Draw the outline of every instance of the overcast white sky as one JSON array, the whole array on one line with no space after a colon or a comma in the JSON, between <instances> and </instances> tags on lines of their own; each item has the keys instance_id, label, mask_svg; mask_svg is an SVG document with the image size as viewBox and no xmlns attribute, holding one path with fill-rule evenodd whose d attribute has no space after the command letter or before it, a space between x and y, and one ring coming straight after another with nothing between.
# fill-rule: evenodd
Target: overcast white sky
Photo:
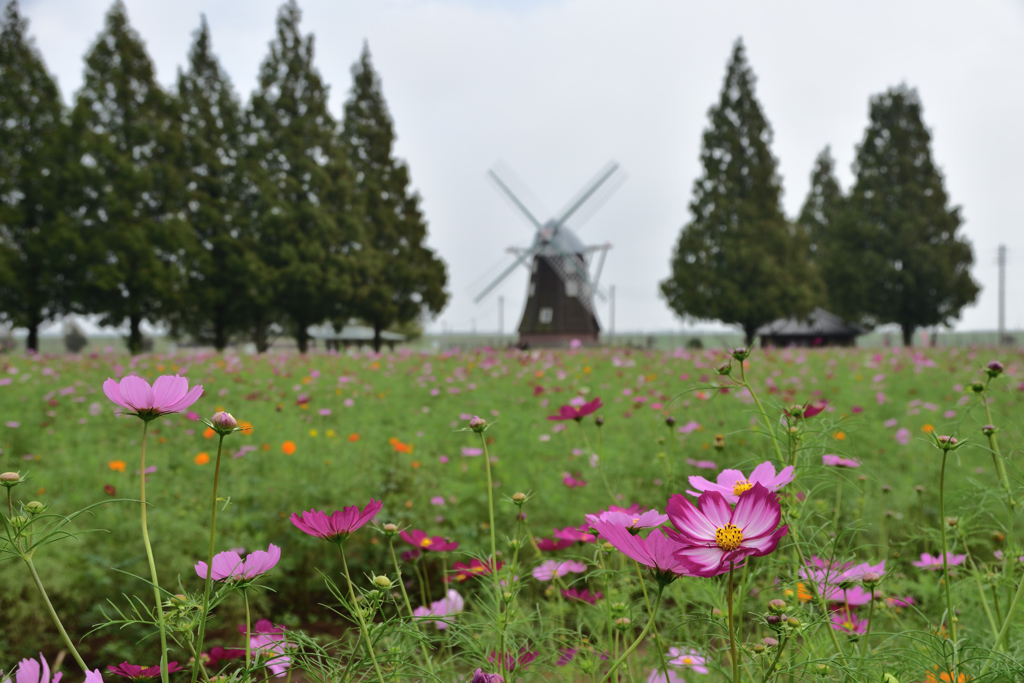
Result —
<instances>
[{"instance_id":1,"label":"overcast white sky","mask_svg":"<svg viewBox=\"0 0 1024 683\"><path fill-rule=\"evenodd\" d=\"M432 328L496 330L498 294L505 297L505 331L515 329L525 297L526 271L521 270L479 306L471 301L491 276L512 262L505 247L529 244L533 231L485 179L485 171L500 160L509 164L550 211L555 211L610 158L620 161L630 178L579 234L587 243L613 243L601 283L617 286L617 331L680 329L681 325L658 295L679 230L689 219L688 207L708 108L716 101L733 41L742 35L758 80L757 95L773 127L787 214L796 215L807 191L813 157L831 144L844 190L853 182L850 166L867 122L868 97L903 81L920 90L935 155L953 202L963 206L964 232L975 248L974 276L984 286L977 304L965 310L958 329L995 329L997 305L995 257L1000 242L1009 246L1007 325L1024 328L1024 137L1019 126L1024 118L1024 3L1008 0L950 0L827 2L682 2L650 0L373 0L302 0L303 30L316 34L316 64L331 88L331 110L337 117L351 84L350 67L368 39L398 133L397 154L407 160L429 222L429 241L449 265L451 302ZM257 69L273 36L278 0L126 0L131 22L145 40L161 83L172 87L202 13L208 18L216 51L244 100L255 89ZM109 0L21 0L33 35L69 103L82 81L82 59L102 27ZM607 323L607 304L598 311Z\"/></svg>"}]
</instances>

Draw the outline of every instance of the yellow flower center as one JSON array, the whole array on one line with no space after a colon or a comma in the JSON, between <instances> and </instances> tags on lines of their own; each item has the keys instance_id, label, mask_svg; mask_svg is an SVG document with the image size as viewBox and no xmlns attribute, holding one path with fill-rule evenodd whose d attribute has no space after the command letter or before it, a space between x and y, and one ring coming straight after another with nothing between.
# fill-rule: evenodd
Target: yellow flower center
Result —
<instances>
[{"instance_id":1,"label":"yellow flower center","mask_svg":"<svg viewBox=\"0 0 1024 683\"><path fill-rule=\"evenodd\" d=\"M424 548L428 547L432 544L432 540L429 538L423 538L420 543L421 547L425 547Z\"/></svg>"},{"instance_id":2,"label":"yellow flower center","mask_svg":"<svg viewBox=\"0 0 1024 683\"><path fill-rule=\"evenodd\" d=\"M743 540L743 535L741 529L737 526L733 524L728 524L716 530L716 541L719 547L726 552L730 552L736 550L741 544Z\"/></svg>"},{"instance_id":3,"label":"yellow flower center","mask_svg":"<svg viewBox=\"0 0 1024 683\"><path fill-rule=\"evenodd\" d=\"M738 496L744 492L752 489L753 485L749 481L745 480L739 480L734 484L733 495Z\"/></svg>"},{"instance_id":4,"label":"yellow flower center","mask_svg":"<svg viewBox=\"0 0 1024 683\"><path fill-rule=\"evenodd\" d=\"M694 660L690 657L684 657L682 661L684 665L692 665Z\"/></svg>"},{"instance_id":5,"label":"yellow flower center","mask_svg":"<svg viewBox=\"0 0 1024 683\"><path fill-rule=\"evenodd\" d=\"M632 522L632 526L634 526L638 523L639 519L640 518L633 518Z\"/></svg>"}]
</instances>

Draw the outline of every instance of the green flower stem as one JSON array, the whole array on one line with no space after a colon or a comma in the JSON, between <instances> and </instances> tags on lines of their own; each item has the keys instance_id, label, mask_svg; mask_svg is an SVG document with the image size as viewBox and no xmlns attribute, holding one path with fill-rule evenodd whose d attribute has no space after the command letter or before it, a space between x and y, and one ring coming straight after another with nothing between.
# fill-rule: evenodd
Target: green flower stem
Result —
<instances>
[{"instance_id":1,"label":"green flower stem","mask_svg":"<svg viewBox=\"0 0 1024 683\"><path fill-rule=\"evenodd\" d=\"M202 653L209 607L212 579L212 568L215 548L216 522L218 503L218 489L224 434L220 434L214 472L211 512L210 533L207 567L207 574L205 580L203 604L198 630L196 649L197 653ZM196 683L201 664L200 657L197 656L195 665L192 672L192 683Z\"/></svg>"},{"instance_id":2,"label":"green flower stem","mask_svg":"<svg viewBox=\"0 0 1024 683\"><path fill-rule=\"evenodd\" d=\"M246 625L245 648L246 668L250 668L251 654L251 619L250 608L246 589L242 589L243 598L246 612Z\"/></svg>"},{"instance_id":3,"label":"green flower stem","mask_svg":"<svg viewBox=\"0 0 1024 683\"><path fill-rule=\"evenodd\" d=\"M728 601L728 624L730 643L732 678L733 683L740 683L738 651L734 623L733 597L734 587L734 563L730 561L728 589L727 597Z\"/></svg>"},{"instance_id":4,"label":"green flower stem","mask_svg":"<svg viewBox=\"0 0 1024 683\"><path fill-rule=\"evenodd\" d=\"M843 487L843 477L838 475L835 498L835 505L833 525L838 532L840 519Z\"/></svg>"},{"instance_id":5,"label":"green flower stem","mask_svg":"<svg viewBox=\"0 0 1024 683\"><path fill-rule=\"evenodd\" d=\"M1012 496L1010 484L1004 463L1003 463L995 432L987 435L990 449L993 455L993 460L997 475L1003 488L1007 495L1011 508L1015 508L1016 504ZM989 425L993 425L991 412L987 396L989 387L992 378L990 375L985 384L985 391L980 394L980 399L985 408L987 423Z\"/></svg>"},{"instance_id":6,"label":"green flower stem","mask_svg":"<svg viewBox=\"0 0 1024 683\"><path fill-rule=\"evenodd\" d=\"M947 618L949 622L949 628L951 639L955 647L957 643L957 638L955 614L951 597L950 576L948 565L948 551L944 497L944 488L945 472L948 450L943 450L943 455L940 476L939 502L940 508L940 527L941 535L944 583L947 611ZM954 681L957 665L954 659Z\"/></svg>"},{"instance_id":7,"label":"green flower stem","mask_svg":"<svg viewBox=\"0 0 1024 683\"><path fill-rule=\"evenodd\" d=\"M739 361L740 374L741 374L740 384L748 390L762 416L764 423L772 442L778 463L783 463L783 458L779 444L772 423L755 391L746 381L743 361Z\"/></svg>"},{"instance_id":8,"label":"green flower stem","mask_svg":"<svg viewBox=\"0 0 1024 683\"><path fill-rule=\"evenodd\" d=\"M169 678L166 628L156 567L148 531L147 518L146 485L146 443L149 420L144 420L141 455L140 497L141 503L141 523L144 543L150 570L153 587L156 613L160 636L161 650L160 665L161 679L162 683L168 683Z\"/></svg>"},{"instance_id":9,"label":"green flower stem","mask_svg":"<svg viewBox=\"0 0 1024 683\"><path fill-rule=\"evenodd\" d=\"M970 561L972 568L972 574L978 590L980 599L990 625L994 637L998 636L999 630L996 619L994 619L980 579L980 572L972 554L970 552L966 539L963 538L968 561ZM993 586L993 593L995 594L994 590L995 586ZM998 603L997 606L996 604L998 614Z\"/></svg>"},{"instance_id":10,"label":"green flower stem","mask_svg":"<svg viewBox=\"0 0 1024 683\"><path fill-rule=\"evenodd\" d=\"M411 620L415 620L414 616L404 583L402 572L393 545L394 536L388 536L389 548L397 576L403 598ZM420 647L429 671L433 675L433 669L432 662L424 642L420 639Z\"/></svg>"},{"instance_id":11,"label":"green flower stem","mask_svg":"<svg viewBox=\"0 0 1024 683\"><path fill-rule=\"evenodd\" d=\"M73 657L84 673L89 673L88 668L75 647L67 633L49 598L46 592L32 560L31 555L22 556L31 573L36 586L40 593L47 609L65 644L69 649Z\"/></svg>"},{"instance_id":12,"label":"green flower stem","mask_svg":"<svg viewBox=\"0 0 1024 683\"><path fill-rule=\"evenodd\" d=\"M504 657L504 621L502 617L502 605L500 583L497 568L496 535L495 525L493 495L493 486L489 455L484 432L479 432L482 445L486 471L490 537L491 549L491 572L493 579L495 598L495 606L499 622L497 626L500 633L501 645L498 653L499 665L499 673L503 675L505 662Z\"/></svg>"},{"instance_id":13,"label":"green flower stem","mask_svg":"<svg viewBox=\"0 0 1024 683\"><path fill-rule=\"evenodd\" d=\"M1008 608L1006 616L1002 623L1002 627L996 637L994 649L1001 650L1005 648L1005 640L1009 632L1014 614L1017 607L1024 592L1024 576L1022 576L1020 582ZM980 673L979 678L984 677L994 660L994 657L990 657Z\"/></svg>"},{"instance_id":14,"label":"green flower stem","mask_svg":"<svg viewBox=\"0 0 1024 683\"><path fill-rule=\"evenodd\" d=\"M647 624L635 641L625 650L621 657L615 660L609 670L601 680L601 683L607 683L614 673L637 647L641 643L653 626L659 609L662 595L662 588L659 586L654 607Z\"/></svg>"},{"instance_id":15,"label":"green flower stem","mask_svg":"<svg viewBox=\"0 0 1024 683\"><path fill-rule=\"evenodd\" d=\"M816 583L812 580L808 578L807 583L808 589L813 598L817 600L823 615L827 616L829 613L828 606L823 593L819 591ZM836 635L836 631L830 627L826 629L836 653L838 654L843 665L847 665L845 653ZM807 565L799 542L794 542L793 546L796 550L801 568Z\"/></svg>"},{"instance_id":16,"label":"green flower stem","mask_svg":"<svg viewBox=\"0 0 1024 683\"><path fill-rule=\"evenodd\" d=\"M343 546L343 542L339 542L338 545L341 555L343 563L343 568L347 583L351 602L351 611L356 615L365 644L366 648L374 667L379 683L384 683L384 679L375 655L368 630L360 608L357 603L353 586L351 579Z\"/></svg>"},{"instance_id":17,"label":"green flower stem","mask_svg":"<svg viewBox=\"0 0 1024 683\"><path fill-rule=\"evenodd\" d=\"M603 462L600 455L601 433L600 426L598 429L598 451L592 449L584 427L581 420L576 420L583 440L586 452L591 453L598 456L598 471L606 491L611 499L615 501L615 495L607 479L603 466Z\"/></svg>"},{"instance_id":18,"label":"green flower stem","mask_svg":"<svg viewBox=\"0 0 1024 683\"><path fill-rule=\"evenodd\" d=\"M784 636L781 642L774 658L771 664L765 673L763 678L767 683L775 670L790 639Z\"/></svg>"},{"instance_id":19,"label":"green flower stem","mask_svg":"<svg viewBox=\"0 0 1024 683\"><path fill-rule=\"evenodd\" d=\"M872 621L875 601L874 592L874 588L873 584L870 588L871 598L869 605L869 611L864 639L864 652L865 656L870 657L870 640Z\"/></svg>"},{"instance_id":20,"label":"green flower stem","mask_svg":"<svg viewBox=\"0 0 1024 683\"><path fill-rule=\"evenodd\" d=\"M663 672L667 679L667 663L661 646L660 639L656 623L653 625L654 636L654 640ZM643 577L641 568L639 563L634 559L638 577L644 598L645 604L649 614L652 611L645 582Z\"/></svg>"}]
</instances>

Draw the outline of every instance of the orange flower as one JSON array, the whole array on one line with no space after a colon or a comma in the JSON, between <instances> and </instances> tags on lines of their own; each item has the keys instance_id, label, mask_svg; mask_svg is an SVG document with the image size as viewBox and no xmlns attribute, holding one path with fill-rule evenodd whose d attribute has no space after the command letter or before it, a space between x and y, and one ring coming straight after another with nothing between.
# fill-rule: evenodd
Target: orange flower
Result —
<instances>
[{"instance_id":1,"label":"orange flower","mask_svg":"<svg viewBox=\"0 0 1024 683\"><path fill-rule=\"evenodd\" d=\"M926 683L939 683L940 681L944 683L952 683L953 679L952 673L943 671L937 674L929 671L926 675ZM965 683L968 681L972 680L971 677L963 673L959 673L957 677L957 683ZM937 673L938 670L938 666L933 667Z\"/></svg>"},{"instance_id":2,"label":"orange flower","mask_svg":"<svg viewBox=\"0 0 1024 683\"><path fill-rule=\"evenodd\" d=\"M126 463L121 460L112 460L108 462L108 466L111 470L121 472L125 472L126 468Z\"/></svg>"},{"instance_id":3,"label":"orange flower","mask_svg":"<svg viewBox=\"0 0 1024 683\"><path fill-rule=\"evenodd\" d=\"M418 469L420 466L420 462L418 461L413 461L411 464L414 469Z\"/></svg>"},{"instance_id":4,"label":"orange flower","mask_svg":"<svg viewBox=\"0 0 1024 683\"><path fill-rule=\"evenodd\" d=\"M284 442L281 447L282 452L287 455L290 456L294 454L296 450L296 446L294 442L289 440Z\"/></svg>"},{"instance_id":5,"label":"orange flower","mask_svg":"<svg viewBox=\"0 0 1024 683\"><path fill-rule=\"evenodd\" d=\"M211 428L208 427L203 433L204 438L209 439L213 438L214 434L215 436L215 431Z\"/></svg>"},{"instance_id":6,"label":"orange flower","mask_svg":"<svg viewBox=\"0 0 1024 683\"><path fill-rule=\"evenodd\" d=\"M846 439L846 434L842 431L838 431L833 435L836 440L842 441Z\"/></svg>"},{"instance_id":7,"label":"orange flower","mask_svg":"<svg viewBox=\"0 0 1024 683\"><path fill-rule=\"evenodd\" d=\"M797 596L800 601L805 602L811 601L812 597L808 590L802 582L797 584Z\"/></svg>"},{"instance_id":8,"label":"orange flower","mask_svg":"<svg viewBox=\"0 0 1024 683\"><path fill-rule=\"evenodd\" d=\"M195 464L200 466L208 464L210 461L210 455L206 452L201 452L195 456L194 460Z\"/></svg>"},{"instance_id":9,"label":"orange flower","mask_svg":"<svg viewBox=\"0 0 1024 683\"><path fill-rule=\"evenodd\" d=\"M271 449L271 444L267 443L263 443L260 448L264 451L270 451Z\"/></svg>"},{"instance_id":10,"label":"orange flower","mask_svg":"<svg viewBox=\"0 0 1024 683\"><path fill-rule=\"evenodd\" d=\"M252 423L247 421L239 421L238 424L239 428L241 429L243 433L248 434L252 433L253 427Z\"/></svg>"},{"instance_id":11,"label":"orange flower","mask_svg":"<svg viewBox=\"0 0 1024 683\"><path fill-rule=\"evenodd\" d=\"M925 433L930 433L934 432L935 428L933 425L929 424L926 423L923 427L922 425L921 431Z\"/></svg>"},{"instance_id":12,"label":"orange flower","mask_svg":"<svg viewBox=\"0 0 1024 683\"><path fill-rule=\"evenodd\" d=\"M348 441L350 442L354 442L359 441L360 437L358 433L351 433L348 437Z\"/></svg>"}]
</instances>

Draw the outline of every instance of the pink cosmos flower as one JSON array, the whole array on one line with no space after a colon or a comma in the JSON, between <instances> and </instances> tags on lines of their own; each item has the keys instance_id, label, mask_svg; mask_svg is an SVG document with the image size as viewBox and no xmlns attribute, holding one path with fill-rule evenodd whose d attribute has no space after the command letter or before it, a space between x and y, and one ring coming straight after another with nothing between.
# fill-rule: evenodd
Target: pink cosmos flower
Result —
<instances>
[{"instance_id":1,"label":"pink cosmos flower","mask_svg":"<svg viewBox=\"0 0 1024 683\"><path fill-rule=\"evenodd\" d=\"M740 494L751 489L754 485L759 484L769 491L776 491L795 479L793 466L787 466L777 476L774 466L769 460L757 466L747 479L740 470L726 469L720 472L717 477L717 482L713 483L700 476L690 476L689 481L691 486L701 492L715 491L721 494L729 503L734 505L738 502ZM688 494L696 497L701 495L694 491L687 491Z\"/></svg>"},{"instance_id":2,"label":"pink cosmos flower","mask_svg":"<svg viewBox=\"0 0 1024 683\"><path fill-rule=\"evenodd\" d=\"M857 615L848 609L841 609L833 613L831 620L833 629L851 635L862 635L866 632L867 626L867 620L859 619Z\"/></svg>"},{"instance_id":3,"label":"pink cosmos flower","mask_svg":"<svg viewBox=\"0 0 1024 683\"><path fill-rule=\"evenodd\" d=\"M206 666L217 666L223 661L229 661L235 659L239 659L245 656L245 649L225 648L219 645L211 648L209 652L206 656L207 661Z\"/></svg>"},{"instance_id":4,"label":"pink cosmos flower","mask_svg":"<svg viewBox=\"0 0 1024 683\"><path fill-rule=\"evenodd\" d=\"M518 666L520 670L536 659L537 651L528 651L524 645L520 649L518 659L512 653L506 652L504 656L504 670L511 671ZM493 650L488 657L488 662L493 664L497 658L497 653Z\"/></svg>"},{"instance_id":5,"label":"pink cosmos flower","mask_svg":"<svg viewBox=\"0 0 1024 683\"><path fill-rule=\"evenodd\" d=\"M704 492L695 505L678 493L670 497L666 512L677 531L667 530L669 537L685 547L675 551L674 556L688 573L700 576L715 576L729 570L730 563L740 562L748 556L759 557L774 552L781 538L788 533L788 525L779 526L782 512L777 495L759 483L755 483L752 489L742 494L735 509L731 508L723 495L715 491Z\"/></svg>"},{"instance_id":6,"label":"pink cosmos flower","mask_svg":"<svg viewBox=\"0 0 1024 683\"><path fill-rule=\"evenodd\" d=\"M424 532L420 530L412 530L412 532L404 531L400 533L401 538L408 543L421 549L427 551L443 552L456 550L459 546L458 542L454 542L446 541L443 537L437 536L430 537Z\"/></svg>"},{"instance_id":7,"label":"pink cosmos flower","mask_svg":"<svg viewBox=\"0 0 1024 683\"><path fill-rule=\"evenodd\" d=\"M116 666L108 666L108 670L117 675L135 680L142 680L157 677L161 675L160 666L152 666L144 668L138 665L129 664L128 662L124 662ZM181 666L175 661L168 664L167 671L171 673L181 670Z\"/></svg>"},{"instance_id":8,"label":"pink cosmos flower","mask_svg":"<svg viewBox=\"0 0 1024 683\"><path fill-rule=\"evenodd\" d=\"M571 601L576 601L585 602L591 605L597 604L595 603L604 597L602 593L598 591L592 593L587 589L568 588L562 590L563 597Z\"/></svg>"},{"instance_id":9,"label":"pink cosmos flower","mask_svg":"<svg viewBox=\"0 0 1024 683\"><path fill-rule=\"evenodd\" d=\"M228 580L237 581L250 581L271 570L279 562L281 551L279 547L271 543L267 551L257 550L249 554L243 561L239 553L233 550L218 553L213 559L211 576L213 580L220 581ZM209 568L205 562L199 562L194 566L199 578L206 579Z\"/></svg>"},{"instance_id":10,"label":"pink cosmos flower","mask_svg":"<svg viewBox=\"0 0 1024 683\"><path fill-rule=\"evenodd\" d=\"M927 553L922 553L919 560L911 563L916 567L928 570L937 570L943 568L943 559L942 555L937 555L933 556ZM951 552L947 552L946 557L949 566L957 566L963 563L966 558L966 554L954 554Z\"/></svg>"},{"instance_id":11,"label":"pink cosmos flower","mask_svg":"<svg viewBox=\"0 0 1024 683\"><path fill-rule=\"evenodd\" d=\"M429 608L425 606L418 607L413 613L414 617L423 618L431 617L440 618L448 617L462 612L464 608L464 599L455 589L449 589L446 594L446 597L438 601L432 602ZM434 621L436 628L440 630L445 630L448 625L445 621Z\"/></svg>"},{"instance_id":12,"label":"pink cosmos flower","mask_svg":"<svg viewBox=\"0 0 1024 683\"><path fill-rule=\"evenodd\" d=\"M914 598L912 596L898 597L895 596L886 598L885 599L886 604L893 608L909 607L915 604Z\"/></svg>"},{"instance_id":13,"label":"pink cosmos flower","mask_svg":"<svg viewBox=\"0 0 1024 683\"><path fill-rule=\"evenodd\" d=\"M275 626L270 620L260 619L250 631L250 648L259 657L265 660L264 664L271 670L275 677L280 678L285 676L291 664L291 659L285 653L289 645L285 639L284 632L287 628L283 626ZM243 635L246 631L246 624L240 624L238 628Z\"/></svg>"},{"instance_id":14,"label":"pink cosmos flower","mask_svg":"<svg viewBox=\"0 0 1024 683\"><path fill-rule=\"evenodd\" d=\"M585 417L592 414L604 406L599 397L576 407L569 405L564 405L559 408L559 412L556 415L548 416L549 420L557 421L570 420L580 421Z\"/></svg>"},{"instance_id":15,"label":"pink cosmos flower","mask_svg":"<svg viewBox=\"0 0 1024 683\"><path fill-rule=\"evenodd\" d=\"M899 444L903 445L907 445L911 440L911 432L906 427L899 429L895 435L895 438Z\"/></svg>"},{"instance_id":16,"label":"pink cosmos flower","mask_svg":"<svg viewBox=\"0 0 1024 683\"><path fill-rule=\"evenodd\" d=\"M700 423L691 420L678 428L678 432L683 434L687 434L696 431L701 427Z\"/></svg>"},{"instance_id":17,"label":"pink cosmos flower","mask_svg":"<svg viewBox=\"0 0 1024 683\"><path fill-rule=\"evenodd\" d=\"M857 468L861 466L861 463L855 459L844 458L838 455L831 454L827 454L822 456L823 465L832 467L851 468Z\"/></svg>"},{"instance_id":18,"label":"pink cosmos flower","mask_svg":"<svg viewBox=\"0 0 1024 683\"><path fill-rule=\"evenodd\" d=\"M570 488L583 487L588 483L584 480L575 478L571 473L565 473L561 482L566 486Z\"/></svg>"},{"instance_id":19,"label":"pink cosmos flower","mask_svg":"<svg viewBox=\"0 0 1024 683\"><path fill-rule=\"evenodd\" d=\"M84 683L104 683L103 680L102 675L99 669L94 670L90 671L87 670L85 674L85 679Z\"/></svg>"},{"instance_id":20,"label":"pink cosmos flower","mask_svg":"<svg viewBox=\"0 0 1024 683\"><path fill-rule=\"evenodd\" d=\"M563 576L569 573L582 573L587 570L587 566L581 562L569 560L560 562L553 560L546 560L532 571L532 576L539 581L550 581L557 577Z\"/></svg>"},{"instance_id":21,"label":"pink cosmos flower","mask_svg":"<svg viewBox=\"0 0 1024 683\"><path fill-rule=\"evenodd\" d=\"M696 460L688 458L686 461L688 465L695 467L699 469L717 469L718 465L714 461L706 460Z\"/></svg>"},{"instance_id":22,"label":"pink cosmos flower","mask_svg":"<svg viewBox=\"0 0 1024 683\"><path fill-rule=\"evenodd\" d=\"M329 516L324 511L310 510L299 514L293 513L291 517L291 522L302 531L308 534L326 540L336 542L343 542L348 535L371 521L379 513L383 506L383 502L372 499L360 512L358 506L345 506L342 511L336 511Z\"/></svg>"},{"instance_id":23,"label":"pink cosmos flower","mask_svg":"<svg viewBox=\"0 0 1024 683\"><path fill-rule=\"evenodd\" d=\"M640 529L656 527L668 521L668 516L652 509L642 513L631 513L610 510L602 512L596 515L588 514L584 517L592 527L596 521L605 521L624 526L633 531L639 531Z\"/></svg>"},{"instance_id":24,"label":"pink cosmos flower","mask_svg":"<svg viewBox=\"0 0 1024 683\"><path fill-rule=\"evenodd\" d=\"M1004 557L1004 554L1002 550L994 550L993 554L996 559L1002 561ZM1018 562L1024 562L1024 556L1018 556Z\"/></svg>"},{"instance_id":25,"label":"pink cosmos flower","mask_svg":"<svg viewBox=\"0 0 1024 683\"><path fill-rule=\"evenodd\" d=\"M461 450L462 455L465 457L475 457L483 454L483 449L479 448L463 447Z\"/></svg>"},{"instance_id":26,"label":"pink cosmos flower","mask_svg":"<svg viewBox=\"0 0 1024 683\"><path fill-rule=\"evenodd\" d=\"M827 401L821 400L810 401L803 406L802 415L795 419L806 418L811 418L816 416L825 410L828 406ZM797 416L792 415L789 411L784 411L786 415L792 418Z\"/></svg>"},{"instance_id":27,"label":"pink cosmos flower","mask_svg":"<svg viewBox=\"0 0 1024 683\"><path fill-rule=\"evenodd\" d=\"M58 683L63 675L59 672L54 674L51 681L50 669L46 660L40 652L38 661L34 659L24 659L19 662L17 671L14 678L14 683ZM11 679L9 676L3 679L3 683L11 683Z\"/></svg>"},{"instance_id":28,"label":"pink cosmos flower","mask_svg":"<svg viewBox=\"0 0 1024 683\"><path fill-rule=\"evenodd\" d=\"M542 551L558 551L569 547L575 544L575 540L563 539L556 539L540 538L536 540L537 548Z\"/></svg>"},{"instance_id":29,"label":"pink cosmos flower","mask_svg":"<svg viewBox=\"0 0 1024 683\"><path fill-rule=\"evenodd\" d=\"M455 562L453 566L453 570L455 574L454 580L461 582L474 577L488 575L494 571L494 566L493 561L484 562L474 557L469 564L459 562ZM496 570L500 570L505 563L498 561ZM454 578L446 576L445 580L449 582Z\"/></svg>"},{"instance_id":30,"label":"pink cosmos flower","mask_svg":"<svg viewBox=\"0 0 1024 683\"><path fill-rule=\"evenodd\" d=\"M500 675L496 673L487 673L482 670L482 668L478 668L473 674L472 683L504 683L504 678Z\"/></svg>"},{"instance_id":31,"label":"pink cosmos flower","mask_svg":"<svg viewBox=\"0 0 1024 683\"><path fill-rule=\"evenodd\" d=\"M651 568L658 574L660 579L669 579L679 575L690 575L691 573L677 558L676 553L682 548L679 544L667 538L661 529L655 529L645 538L631 534L626 527L615 523L598 520L595 525L600 535L625 555L638 562Z\"/></svg>"},{"instance_id":32,"label":"pink cosmos flower","mask_svg":"<svg viewBox=\"0 0 1024 683\"><path fill-rule=\"evenodd\" d=\"M157 378L152 386L139 376L124 376L118 383L109 377L103 384L104 393L111 401L127 410L132 414L146 421L154 419L162 415L181 411L195 403L203 394L203 385L197 385L189 390L187 379L176 375L172 376L164 375Z\"/></svg>"},{"instance_id":33,"label":"pink cosmos flower","mask_svg":"<svg viewBox=\"0 0 1024 683\"><path fill-rule=\"evenodd\" d=\"M664 672L653 668L647 679L647 683L686 683L684 679L678 674L674 670L670 669Z\"/></svg>"},{"instance_id":34,"label":"pink cosmos flower","mask_svg":"<svg viewBox=\"0 0 1024 683\"><path fill-rule=\"evenodd\" d=\"M708 674L709 671L706 665L706 658L699 654L698 650L692 649L685 652L679 648L675 647L670 647L667 654L669 658L668 665L681 668L688 668L699 674Z\"/></svg>"},{"instance_id":35,"label":"pink cosmos flower","mask_svg":"<svg viewBox=\"0 0 1024 683\"><path fill-rule=\"evenodd\" d=\"M553 528L553 536L557 539L567 540L575 542L588 543L592 543L596 542L596 538L593 534L589 533L589 528L587 524L583 524L577 527L566 527L563 529Z\"/></svg>"}]
</instances>

